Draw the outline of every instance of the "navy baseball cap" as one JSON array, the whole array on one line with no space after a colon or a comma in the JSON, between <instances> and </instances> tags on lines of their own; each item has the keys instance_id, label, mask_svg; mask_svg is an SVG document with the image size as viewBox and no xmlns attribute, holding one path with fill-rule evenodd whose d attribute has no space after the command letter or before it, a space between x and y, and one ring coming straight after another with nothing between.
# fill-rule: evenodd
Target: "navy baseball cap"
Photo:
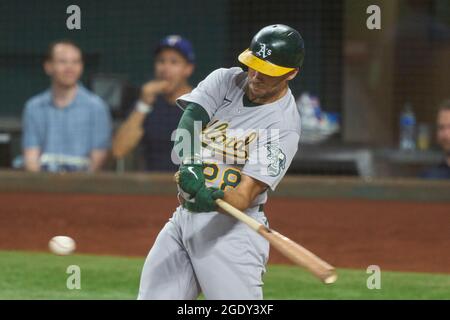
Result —
<instances>
[{"instance_id":1,"label":"navy baseball cap","mask_svg":"<svg viewBox=\"0 0 450 320\"><path fill-rule=\"evenodd\" d=\"M194 52L193 47L190 41L178 35L169 35L162 39L159 43L155 50L155 54L158 54L162 49L169 48L177 50L180 53L191 63L195 63L195 56Z\"/></svg>"}]
</instances>

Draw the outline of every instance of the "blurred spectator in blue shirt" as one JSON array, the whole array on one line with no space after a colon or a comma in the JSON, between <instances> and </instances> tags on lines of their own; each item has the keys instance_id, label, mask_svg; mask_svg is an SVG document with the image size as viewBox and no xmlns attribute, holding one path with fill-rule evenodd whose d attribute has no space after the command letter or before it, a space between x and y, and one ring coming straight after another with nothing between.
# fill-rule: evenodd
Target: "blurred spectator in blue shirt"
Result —
<instances>
[{"instance_id":1,"label":"blurred spectator in blue shirt","mask_svg":"<svg viewBox=\"0 0 450 320\"><path fill-rule=\"evenodd\" d=\"M155 50L154 73L154 79L146 83L141 87L139 100L132 108L128 117L119 129L113 140L112 154L117 158L122 158L131 151L141 142L145 169L153 171L176 171L177 167L170 158L173 145L171 138L172 132L176 129L182 113L181 109L177 107L175 102L178 97L193 90L188 81L194 69L194 52L191 44L188 40L176 35L170 35L161 40Z\"/></svg>"},{"instance_id":2,"label":"blurred spectator in blue shirt","mask_svg":"<svg viewBox=\"0 0 450 320\"><path fill-rule=\"evenodd\" d=\"M76 44L68 40L52 43L49 47L44 66L44 70L51 80L51 85L49 89L33 97L27 101L23 114L23 133L22 140L24 156L25 169L29 171L48 171L52 172L69 171L95 171L100 169L105 162L110 145L111 129L111 120L109 110L105 103L97 96L89 91L78 82L83 72L82 52Z\"/></svg>"},{"instance_id":3,"label":"blurred spectator in blue shirt","mask_svg":"<svg viewBox=\"0 0 450 320\"><path fill-rule=\"evenodd\" d=\"M443 103L439 109L437 117L437 140L442 149L444 153L444 159L440 164L425 171L422 175L423 178L432 179L450 179L450 100L448 100Z\"/></svg>"}]
</instances>

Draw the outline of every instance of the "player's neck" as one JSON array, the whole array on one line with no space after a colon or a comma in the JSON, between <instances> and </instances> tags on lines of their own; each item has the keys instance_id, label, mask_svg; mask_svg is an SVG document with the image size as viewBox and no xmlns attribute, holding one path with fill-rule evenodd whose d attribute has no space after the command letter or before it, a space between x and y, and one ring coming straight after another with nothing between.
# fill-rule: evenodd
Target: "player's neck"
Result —
<instances>
[{"instance_id":1,"label":"player's neck","mask_svg":"<svg viewBox=\"0 0 450 320\"><path fill-rule=\"evenodd\" d=\"M287 84L286 86L274 94L268 97L254 97L248 88L248 86L246 92L247 96L251 102L262 105L267 104L269 104L278 100L283 97L286 93L288 89L288 88Z\"/></svg>"},{"instance_id":2,"label":"player's neck","mask_svg":"<svg viewBox=\"0 0 450 320\"><path fill-rule=\"evenodd\" d=\"M78 86L76 83L74 86L67 87L69 86L63 86L53 82L51 88L53 101L56 107L61 108L63 108L67 106L72 102L76 95Z\"/></svg>"}]
</instances>

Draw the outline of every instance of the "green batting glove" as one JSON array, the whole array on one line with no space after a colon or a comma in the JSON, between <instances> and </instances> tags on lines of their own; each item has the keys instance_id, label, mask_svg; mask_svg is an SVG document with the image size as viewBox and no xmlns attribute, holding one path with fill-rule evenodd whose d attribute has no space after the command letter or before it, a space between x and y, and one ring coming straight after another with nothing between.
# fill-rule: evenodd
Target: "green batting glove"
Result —
<instances>
[{"instance_id":1,"label":"green batting glove","mask_svg":"<svg viewBox=\"0 0 450 320\"><path fill-rule=\"evenodd\" d=\"M179 171L179 181L178 183L180 188L184 191L183 196L186 200L190 200L191 198L195 197L196 193L202 188L205 187L205 180L203 172L203 163L196 163L194 164L181 164Z\"/></svg>"},{"instance_id":2,"label":"green batting glove","mask_svg":"<svg viewBox=\"0 0 450 320\"><path fill-rule=\"evenodd\" d=\"M197 191L195 198L195 202L185 202L185 206L189 211L194 212L208 212L217 210L217 205L215 202L216 199L221 199L225 196L223 191L213 187L204 187Z\"/></svg>"}]
</instances>

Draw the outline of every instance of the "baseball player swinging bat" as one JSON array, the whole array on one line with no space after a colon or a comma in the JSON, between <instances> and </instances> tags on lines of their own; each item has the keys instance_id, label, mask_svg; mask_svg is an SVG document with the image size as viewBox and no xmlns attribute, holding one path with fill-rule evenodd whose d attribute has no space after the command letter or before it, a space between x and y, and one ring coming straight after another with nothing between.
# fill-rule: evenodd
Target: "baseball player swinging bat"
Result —
<instances>
[{"instance_id":1,"label":"baseball player swinging bat","mask_svg":"<svg viewBox=\"0 0 450 320\"><path fill-rule=\"evenodd\" d=\"M239 55L238 60L248 67L247 71L237 67L216 69L197 85L193 91L178 98L177 105L184 110L175 133L172 159L179 159L178 193L180 204L158 235L148 255L142 271L138 299L196 299L201 292L208 299L263 299L263 278L268 260L270 244L293 262L309 270L325 283L333 283L337 278L334 268L299 245L270 228L264 210L269 190L274 190L285 175L298 149L301 132L301 121L299 112L288 84L301 72L304 56L304 42L299 32L289 26L278 24L264 27L253 38L249 47ZM249 230L249 226L257 232Z\"/></svg>"}]
</instances>

